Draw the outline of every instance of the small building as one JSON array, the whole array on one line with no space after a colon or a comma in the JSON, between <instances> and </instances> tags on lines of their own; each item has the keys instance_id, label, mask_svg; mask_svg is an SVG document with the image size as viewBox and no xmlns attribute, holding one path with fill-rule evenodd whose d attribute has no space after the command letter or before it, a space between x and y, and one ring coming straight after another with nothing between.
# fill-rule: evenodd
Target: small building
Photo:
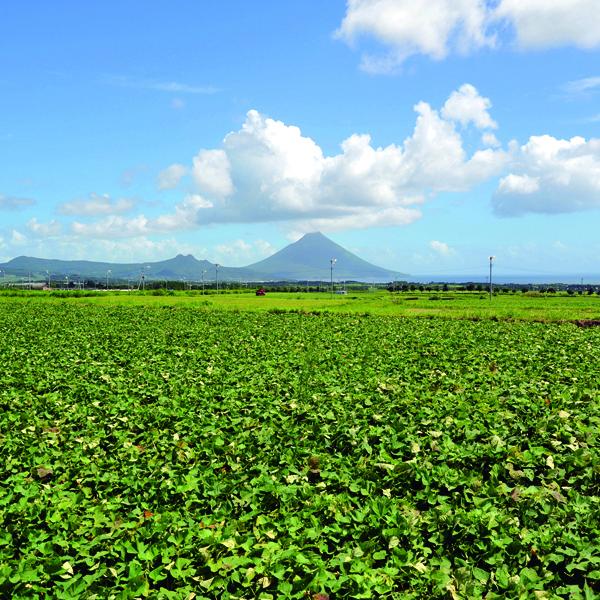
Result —
<instances>
[{"instance_id":1,"label":"small building","mask_svg":"<svg viewBox=\"0 0 600 600\"><path fill-rule=\"evenodd\" d=\"M259 288L255 293L256 296L265 296L266 294L266 290L263 288Z\"/></svg>"}]
</instances>

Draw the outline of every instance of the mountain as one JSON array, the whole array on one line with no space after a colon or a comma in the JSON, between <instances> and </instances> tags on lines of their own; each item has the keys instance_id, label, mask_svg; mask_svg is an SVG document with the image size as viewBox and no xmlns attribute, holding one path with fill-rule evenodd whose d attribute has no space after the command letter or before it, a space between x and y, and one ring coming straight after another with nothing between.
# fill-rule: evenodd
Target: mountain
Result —
<instances>
[{"instance_id":1,"label":"mountain","mask_svg":"<svg viewBox=\"0 0 600 600\"><path fill-rule=\"evenodd\" d=\"M308 234L262 261L240 268L219 266L218 273L219 279L224 281L307 280L329 280L331 275L330 267L332 258L336 259L333 274L334 280L387 281L401 274L378 267L364 260L317 232ZM199 281L203 278L207 281L214 281L216 274L216 264L206 260L198 260L193 255L178 255L171 259L155 262L129 263L115 263L78 260L57 260L20 256L0 265L0 270L8 276L25 277L31 276L36 279L46 279L49 273L53 279L65 277L103 280L109 273L110 280L138 280L142 273L150 280L176 280L183 279Z\"/></svg>"},{"instance_id":2,"label":"mountain","mask_svg":"<svg viewBox=\"0 0 600 600\"><path fill-rule=\"evenodd\" d=\"M147 279L153 280L162 279L171 280L188 279L198 281L202 279L203 273L206 281L214 280L216 276L216 264L206 260L199 260L191 255L179 255L171 259L155 262L131 263L115 263L78 260L67 260L45 259L21 256L0 265L0 269L7 275L22 277L46 278L48 273L54 278L61 278L67 276L72 279L76 278L105 279L109 270L110 280L140 279L142 272ZM246 280L259 277L248 269L219 266L219 280Z\"/></svg>"},{"instance_id":3,"label":"mountain","mask_svg":"<svg viewBox=\"0 0 600 600\"><path fill-rule=\"evenodd\" d=\"M263 275L265 279L322 280L329 280L331 276L331 258L336 259L333 268L333 280L380 281L388 281L400 274L376 266L366 261L337 244L319 232L305 234L300 240L287 246L266 259L245 267Z\"/></svg>"}]
</instances>

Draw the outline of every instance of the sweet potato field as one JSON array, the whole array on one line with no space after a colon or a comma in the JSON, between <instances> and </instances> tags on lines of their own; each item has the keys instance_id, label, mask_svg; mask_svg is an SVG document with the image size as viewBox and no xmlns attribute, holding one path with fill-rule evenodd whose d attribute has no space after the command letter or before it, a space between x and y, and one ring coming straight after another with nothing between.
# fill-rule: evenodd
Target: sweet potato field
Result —
<instances>
[{"instance_id":1,"label":"sweet potato field","mask_svg":"<svg viewBox=\"0 0 600 600\"><path fill-rule=\"evenodd\" d=\"M11 299L0 302L0 596L8 598L261 598L596 598L600 593L600 328L579 328L572 324L414 319L377 316L247 313L176 307L106 306Z\"/></svg>"}]
</instances>

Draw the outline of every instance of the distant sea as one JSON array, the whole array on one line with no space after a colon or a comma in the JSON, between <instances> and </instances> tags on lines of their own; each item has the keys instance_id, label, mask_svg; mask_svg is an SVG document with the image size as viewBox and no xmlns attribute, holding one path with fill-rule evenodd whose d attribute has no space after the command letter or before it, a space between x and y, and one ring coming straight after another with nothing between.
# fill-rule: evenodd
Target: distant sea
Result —
<instances>
[{"instance_id":1,"label":"distant sea","mask_svg":"<svg viewBox=\"0 0 600 600\"><path fill-rule=\"evenodd\" d=\"M567 274L535 275L525 275L521 274L515 275L497 274L493 273L493 283L500 284L507 284L511 283L524 285L529 284L535 285L552 284L562 284L581 285L583 280L583 285L596 285L600 284L600 274L583 274L579 275ZM417 274L406 277L405 280L417 283L442 282L453 283L480 283L487 284L489 281L489 274L470 275L460 274Z\"/></svg>"}]
</instances>

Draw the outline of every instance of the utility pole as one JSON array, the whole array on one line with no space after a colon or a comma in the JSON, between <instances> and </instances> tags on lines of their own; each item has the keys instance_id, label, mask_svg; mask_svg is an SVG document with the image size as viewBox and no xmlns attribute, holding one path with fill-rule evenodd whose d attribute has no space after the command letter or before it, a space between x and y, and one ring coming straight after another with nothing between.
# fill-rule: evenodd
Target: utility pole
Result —
<instances>
[{"instance_id":1,"label":"utility pole","mask_svg":"<svg viewBox=\"0 0 600 600\"><path fill-rule=\"evenodd\" d=\"M109 288L109 277L112 272L109 268L106 273L106 288L107 292Z\"/></svg>"},{"instance_id":2,"label":"utility pole","mask_svg":"<svg viewBox=\"0 0 600 600\"><path fill-rule=\"evenodd\" d=\"M337 261L337 259L335 258L331 258L330 261L330 280L331 292L332 298L334 293L333 280L333 270L334 266Z\"/></svg>"},{"instance_id":3,"label":"utility pole","mask_svg":"<svg viewBox=\"0 0 600 600\"><path fill-rule=\"evenodd\" d=\"M493 262L496 256L489 256L489 290L490 300L492 300L493 292L492 270Z\"/></svg>"},{"instance_id":4,"label":"utility pole","mask_svg":"<svg viewBox=\"0 0 600 600\"><path fill-rule=\"evenodd\" d=\"M219 291L219 287L218 272L220 266L217 262L215 265L215 270L216 288L216 292L218 295Z\"/></svg>"}]
</instances>

